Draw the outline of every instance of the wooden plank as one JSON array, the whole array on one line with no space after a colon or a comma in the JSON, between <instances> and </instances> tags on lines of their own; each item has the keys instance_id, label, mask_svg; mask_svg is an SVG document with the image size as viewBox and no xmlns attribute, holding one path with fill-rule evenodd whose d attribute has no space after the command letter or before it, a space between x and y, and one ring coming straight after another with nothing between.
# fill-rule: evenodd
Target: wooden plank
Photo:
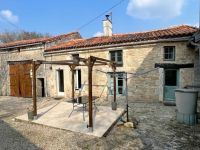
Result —
<instances>
[{"instance_id":1,"label":"wooden plank","mask_svg":"<svg viewBox=\"0 0 200 150\"><path fill-rule=\"evenodd\" d=\"M33 88L32 86L33 90L33 94L32 92L33 98L33 115L36 116L37 116L37 106L36 91L36 66L35 62L36 61L32 62L32 71L33 77L32 78L32 82Z\"/></svg>"},{"instance_id":2,"label":"wooden plank","mask_svg":"<svg viewBox=\"0 0 200 150\"><path fill-rule=\"evenodd\" d=\"M98 61L99 60L100 61L105 62L116 63L110 60L97 57L91 56L90 57L97 60Z\"/></svg>"},{"instance_id":3,"label":"wooden plank","mask_svg":"<svg viewBox=\"0 0 200 150\"><path fill-rule=\"evenodd\" d=\"M23 97L32 97L32 80L30 76L31 66L32 68L31 64L24 64L23 67L23 78L22 82L23 86Z\"/></svg>"},{"instance_id":4,"label":"wooden plank","mask_svg":"<svg viewBox=\"0 0 200 150\"><path fill-rule=\"evenodd\" d=\"M189 68L194 68L194 64L192 63L182 64L168 63L156 63L155 66L155 68L160 67L158 68L172 69Z\"/></svg>"},{"instance_id":5,"label":"wooden plank","mask_svg":"<svg viewBox=\"0 0 200 150\"><path fill-rule=\"evenodd\" d=\"M10 95L13 96L19 96L19 80L18 82L19 78L18 73L19 68L18 70L18 65L16 64L14 65L9 65L10 77Z\"/></svg>"},{"instance_id":6,"label":"wooden plank","mask_svg":"<svg viewBox=\"0 0 200 150\"><path fill-rule=\"evenodd\" d=\"M27 63L31 64L33 60L22 60L20 61L8 61L6 62L10 65L19 64L29 64Z\"/></svg>"},{"instance_id":7,"label":"wooden plank","mask_svg":"<svg viewBox=\"0 0 200 150\"><path fill-rule=\"evenodd\" d=\"M45 64L49 64L62 65L80 65L78 63L74 63L73 60L68 60L64 61L60 60L62 61L38 61L35 63Z\"/></svg>"},{"instance_id":8,"label":"wooden plank","mask_svg":"<svg viewBox=\"0 0 200 150\"><path fill-rule=\"evenodd\" d=\"M93 107L92 102L93 104L92 99L92 67L93 67L92 63L93 65L92 60L90 56L88 59L88 85L89 83L88 88L88 96L89 100L88 98L89 104L89 126L90 130L94 131L93 130L93 110L92 105Z\"/></svg>"},{"instance_id":9,"label":"wooden plank","mask_svg":"<svg viewBox=\"0 0 200 150\"><path fill-rule=\"evenodd\" d=\"M113 70L113 77L114 91L114 102L116 102L116 76L115 71L116 71L114 67Z\"/></svg>"},{"instance_id":10,"label":"wooden plank","mask_svg":"<svg viewBox=\"0 0 200 150\"><path fill-rule=\"evenodd\" d=\"M122 115L123 117L126 112L125 109L120 116L116 119L110 127L111 128L107 128L109 129L104 133L103 137L105 137L109 134L112 129L117 123L120 119L121 119Z\"/></svg>"}]
</instances>

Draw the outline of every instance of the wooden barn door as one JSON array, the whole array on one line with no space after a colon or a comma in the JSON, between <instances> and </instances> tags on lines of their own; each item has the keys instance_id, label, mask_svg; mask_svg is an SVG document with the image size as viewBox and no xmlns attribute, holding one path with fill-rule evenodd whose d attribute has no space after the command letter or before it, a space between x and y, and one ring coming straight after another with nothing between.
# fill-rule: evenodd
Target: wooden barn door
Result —
<instances>
[{"instance_id":1,"label":"wooden barn door","mask_svg":"<svg viewBox=\"0 0 200 150\"><path fill-rule=\"evenodd\" d=\"M15 96L19 97L20 96L20 92L19 89L20 91L19 84L19 65L17 64L13 64L15 65L11 65L9 66L10 70L10 94L11 96Z\"/></svg>"},{"instance_id":2,"label":"wooden barn door","mask_svg":"<svg viewBox=\"0 0 200 150\"><path fill-rule=\"evenodd\" d=\"M32 80L30 76L31 64L13 64L15 65L10 65L10 86L11 96L26 97L32 97Z\"/></svg>"},{"instance_id":3,"label":"wooden barn door","mask_svg":"<svg viewBox=\"0 0 200 150\"><path fill-rule=\"evenodd\" d=\"M30 77L31 65L32 64L24 64L20 65L20 82L21 96L24 97L32 97L32 78Z\"/></svg>"}]
</instances>

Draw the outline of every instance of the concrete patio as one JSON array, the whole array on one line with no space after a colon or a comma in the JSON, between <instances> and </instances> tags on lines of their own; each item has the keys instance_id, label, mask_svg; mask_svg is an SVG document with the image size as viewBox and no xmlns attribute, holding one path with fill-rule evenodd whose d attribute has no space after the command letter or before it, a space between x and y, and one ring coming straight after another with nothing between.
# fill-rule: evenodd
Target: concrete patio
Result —
<instances>
[{"instance_id":1,"label":"concrete patio","mask_svg":"<svg viewBox=\"0 0 200 150\"><path fill-rule=\"evenodd\" d=\"M87 127L88 123L88 112L86 111L84 115L85 117L85 122L83 119L83 113L82 109L80 109L74 110L70 117L69 116L72 110L72 103L64 102L59 102L57 103L52 105L38 110L38 118L30 122L32 123L39 124L43 125L60 129L68 130L72 131L86 134L95 136L100 137L104 136L107 132L119 118L120 117L124 114L124 109L120 108L119 108L115 111L112 110L111 107L105 106L98 106L98 109L93 113L94 119L94 125L93 132L89 131ZM15 120L20 121L30 121L28 120L28 116L29 115L25 114L23 115L15 118Z\"/></svg>"}]
</instances>

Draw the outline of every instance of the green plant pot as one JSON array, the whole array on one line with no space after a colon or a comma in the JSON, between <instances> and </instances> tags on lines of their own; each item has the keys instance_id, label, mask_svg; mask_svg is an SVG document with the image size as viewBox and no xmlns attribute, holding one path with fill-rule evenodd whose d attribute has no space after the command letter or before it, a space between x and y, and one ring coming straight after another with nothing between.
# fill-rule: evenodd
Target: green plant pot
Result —
<instances>
[{"instance_id":1,"label":"green plant pot","mask_svg":"<svg viewBox=\"0 0 200 150\"><path fill-rule=\"evenodd\" d=\"M34 111L29 111L27 112L28 116L28 120L31 121L34 119L33 112Z\"/></svg>"},{"instance_id":2,"label":"green plant pot","mask_svg":"<svg viewBox=\"0 0 200 150\"><path fill-rule=\"evenodd\" d=\"M116 102L112 102L112 110L117 110L117 103Z\"/></svg>"}]
</instances>

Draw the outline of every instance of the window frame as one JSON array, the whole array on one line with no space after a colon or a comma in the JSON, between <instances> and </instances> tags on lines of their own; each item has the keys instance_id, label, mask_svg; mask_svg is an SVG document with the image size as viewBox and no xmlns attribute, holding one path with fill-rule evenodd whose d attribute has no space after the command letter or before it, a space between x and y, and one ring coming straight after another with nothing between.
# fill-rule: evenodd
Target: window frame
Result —
<instances>
[{"instance_id":1,"label":"window frame","mask_svg":"<svg viewBox=\"0 0 200 150\"><path fill-rule=\"evenodd\" d=\"M176 47L174 46L164 46L163 49L163 60L166 61L175 61L176 53ZM172 58L167 58L164 56L168 55L169 57L170 53L169 50L172 50L169 48L172 48L173 52L170 54L172 54ZM166 54L167 49L168 51Z\"/></svg>"},{"instance_id":2,"label":"window frame","mask_svg":"<svg viewBox=\"0 0 200 150\"><path fill-rule=\"evenodd\" d=\"M126 90L126 79L125 81L126 73L124 72L116 72L116 76L117 74L116 79L116 95L126 95L127 91ZM108 84L109 90L108 89L109 95L113 95L113 91L114 93L113 89L114 89L113 79L112 75L113 77L113 72L109 72L108 74L108 78L109 82L108 80L109 86ZM118 80L122 80L122 83L124 85L119 87L118 82L118 81ZM122 93L119 93L119 88L122 88ZM122 74L122 77L119 77L119 74Z\"/></svg>"},{"instance_id":3,"label":"window frame","mask_svg":"<svg viewBox=\"0 0 200 150\"><path fill-rule=\"evenodd\" d=\"M111 61L115 61L116 63L117 68L118 67L122 67L123 65L123 50L116 50L114 51L109 51L109 58ZM121 53L121 61L118 61L118 54ZM114 54L114 56L115 60L112 60L112 54Z\"/></svg>"}]
</instances>

